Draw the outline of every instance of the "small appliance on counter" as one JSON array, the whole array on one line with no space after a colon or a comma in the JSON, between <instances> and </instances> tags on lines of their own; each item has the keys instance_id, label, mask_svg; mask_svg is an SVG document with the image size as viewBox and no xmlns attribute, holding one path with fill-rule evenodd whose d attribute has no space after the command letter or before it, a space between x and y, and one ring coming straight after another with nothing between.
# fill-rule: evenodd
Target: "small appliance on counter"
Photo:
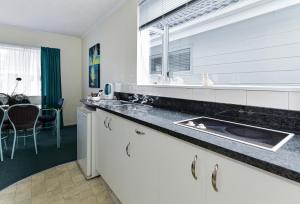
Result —
<instances>
[{"instance_id":1,"label":"small appliance on counter","mask_svg":"<svg viewBox=\"0 0 300 204\"><path fill-rule=\"evenodd\" d=\"M97 93L93 93L92 91L91 96L88 96L87 99L92 101L97 102L101 100L102 98L102 96L103 90L99 90L99 92Z\"/></svg>"},{"instance_id":2,"label":"small appliance on counter","mask_svg":"<svg viewBox=\"0 0 300 204\"><path fill-rule=\"evenodd\" d=\"M108 83L104 85L103 96L104 99L111 100L114 98L114 87L112 83Z\"/></svg>"}]
</instances>

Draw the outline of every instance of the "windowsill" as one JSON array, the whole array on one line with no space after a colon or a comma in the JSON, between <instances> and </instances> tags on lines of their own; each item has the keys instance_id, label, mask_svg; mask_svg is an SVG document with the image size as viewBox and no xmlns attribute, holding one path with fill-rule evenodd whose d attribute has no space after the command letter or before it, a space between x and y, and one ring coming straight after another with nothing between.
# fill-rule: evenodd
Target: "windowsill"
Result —
<instances>
[{"instance_id":1,"label":"windowsill","mask_svg":"<svg viewBox=\"0 0 300 204\"><path fill-rule=\"evenodd\" d=\"M144 87L165 88L176 88L195 89L203 89L222 90L243 90L262 91L296 91L296 92L300 91L300 86L256 86L248 85L250 86L242 85L215 85L211 86L195 85L185 85L167 84L145 84L141 85L137 85L137 86Z\"/></svg>"}]
</instances>

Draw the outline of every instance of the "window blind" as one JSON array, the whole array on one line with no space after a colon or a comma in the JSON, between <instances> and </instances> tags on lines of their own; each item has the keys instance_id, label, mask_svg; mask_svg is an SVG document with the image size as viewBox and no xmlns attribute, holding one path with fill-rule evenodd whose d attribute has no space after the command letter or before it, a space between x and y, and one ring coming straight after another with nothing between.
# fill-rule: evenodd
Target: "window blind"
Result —
<instances>
[{"instance_id":1,"label":"window blind","mask_svg":"<svg viewBox=\"0 0 300 204\"><path fill-rule=\"evenodd\" d=\"M147 27L145 26L151 25L158 28L163 29L163 25L169 25L169 27L172 27L193 19L203 16L226 7L230 5L245 0L189 0L191 1L185 0L146 0L140 4L140 28Z\"/></svg>"},{"instance_id":2,"label":"window blind","mask_svg":"<svg viewBox=\"0 0 300 204\"><path fill-rule=\"evenodd\" d=\"M161 17L171 11L191 1L192 0L141 0L139 3L139 12L140 16L139 23L140 21L140 26L142 26L156 19Z\"/></svg>"},{"instance_id":3,"label":"window blind","mask_svg":"<svg viewBox=\"0 0 300 204\"><path fill-rule=\"evenodd\" d=\"M190 71L190 60L191 56L190 49L181 49L183 50L178 50L170 52L169 53L169 58L168 63L169 61L169 71L172 72L186 71ZM150 62L151 64L151 74L161 74L162 72L162 55L160 54L155 55L151 56Z\"/></svg>"}]
</instances>

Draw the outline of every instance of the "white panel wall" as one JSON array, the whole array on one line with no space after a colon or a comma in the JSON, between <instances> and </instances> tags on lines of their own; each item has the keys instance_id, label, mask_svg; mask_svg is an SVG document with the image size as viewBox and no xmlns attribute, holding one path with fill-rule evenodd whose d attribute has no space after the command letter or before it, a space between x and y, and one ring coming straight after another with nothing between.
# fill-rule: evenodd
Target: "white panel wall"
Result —
<instances>
[{"instance_id":1,"label":"white panel wall","mask_svg":"<svg viewBox=\"0 0 300 204\"><path fill-rule=\"evenodd\" d=\"M300 25L300 5L298 5L248 20L220 28L195 35L171 42L170 47L171 50L191 48L191 55L192 75L200 79L202 73L206 72L210 73L210 76L216 84L249 85L282 85L293 84L300 85ZM188 76L183 77L187 83L192 83Z\"/></svg>"}]
</instances>

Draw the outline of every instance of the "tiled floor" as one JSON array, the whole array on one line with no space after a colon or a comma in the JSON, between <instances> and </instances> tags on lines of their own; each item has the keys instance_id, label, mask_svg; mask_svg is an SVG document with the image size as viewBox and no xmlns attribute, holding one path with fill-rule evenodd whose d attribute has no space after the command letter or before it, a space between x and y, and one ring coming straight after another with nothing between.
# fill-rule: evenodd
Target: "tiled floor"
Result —
<instances>
[{"instance_id":1,"label":"tiled floor","mask_svg":"<svg viewBox=\"0 0 300 204\"><path fill-rule=\"evenodd\" d=\"M22 180L8 187L0 192L0 204L120 204L120 203L100 177L87 181L83 176L75 162L64 164L39 173Z\"/></svg>"}]
</instances>

